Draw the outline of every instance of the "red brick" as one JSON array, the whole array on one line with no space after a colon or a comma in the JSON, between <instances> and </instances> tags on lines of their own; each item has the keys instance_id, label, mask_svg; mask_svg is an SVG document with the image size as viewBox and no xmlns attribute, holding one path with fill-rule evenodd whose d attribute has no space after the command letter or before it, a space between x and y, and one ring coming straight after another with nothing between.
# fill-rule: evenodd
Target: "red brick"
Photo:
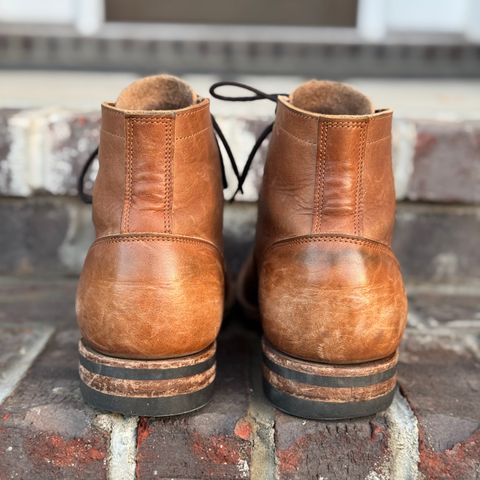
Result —
<instances>
[{"instance_id":1,"label":"red brick","mask_svg":"<svg viewBox=\"0 0 480 480\"><path fill-rule=\"evenodd\" d=\"M215 394L211 402L204 408L191 414L167 419L141 419L138 435L137 474L143 480L158 478L198 478L233 479L249 478L249 468L252 445L250 440L251 426L247 417L249 390L248 376L249 348L245 335L236 331L236 326L229 326L221 335L218 343L217 372L217 381Z\"/></svg>"},{"instance_id":2,"label":"red brick","mask_svg":"<svg viewBox=\"0 0 480 480\"><path fill-rule=\"evenodd\" d=\"M281 413L277 413L275 423L275 437L278 475L280 480L302 480L323 478L334 479L365 479L369 475L381 470L383 465L388 459L388 433L385 418L381 415L364 419L338 422L324 422L304 420L286 415Z\"/></svg>"},{"instance_id":3,"label":"red brick","mask_svg":"<svg viewBox=\"0 0 480 480\"><path fill-rule=\"evenodd\" d=\"M480 182L480 122L476 121L454 122L427 121L417 122L417 140L414 159L414 169L408 190L407 197L412 200L471 203L480 203L480 190L478 186Z\"/></svg>"},{"instance_id":4,"label":"red brick","mask_svg":"<svg viewBox=\"0 0 480 480\"><path fill-rule=\"evenodd\" d=\"M479 297L446 297L428 295L414 298L411 304L411 311L420 325L408 331L400 359L400 382L402 390L417 418L419 430L420 461L419 470L430 480L464 480L476 478L480 473L480 375L479 341L480 323L478 316Z\"/></svg>"},{"instance_id":5,"label":"red brick","mask_svg":"<svg viewBox=\"0 0 480 480\"><path fill-rule=\"evenodd\" d=\"M96 413L84 404L80 395L77 368L77 351L78 332L74 330L61 330L48 345L13 393L0 408L0 478L32 478L39 479L66 478L71 479L106 478L106 465L108 445L108 433L93 427Z\"/></svg>"}]
</instances>

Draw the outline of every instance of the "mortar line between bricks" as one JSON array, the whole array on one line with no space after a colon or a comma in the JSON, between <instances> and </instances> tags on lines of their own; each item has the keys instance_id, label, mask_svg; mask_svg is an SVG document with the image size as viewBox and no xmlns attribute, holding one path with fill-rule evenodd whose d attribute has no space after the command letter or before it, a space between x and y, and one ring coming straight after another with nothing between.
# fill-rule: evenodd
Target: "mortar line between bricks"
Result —
<instances>
[{"instance_id":1,"label":"mortar line between bricks","mask_svg":"<svg viewBox=\"0 0 480 480\"><path fill-rule=\"evenodd\" d=\"M119 414L102 414L97 416L95 423L100 428L109 433L109 445L107 463L107 480L136 480L136 475L137 439L138 417L125 417Z\"/></svg>"},{"instance_id":2,"label":"mortar line between bricks","mask_svg":"<svg viewBox=\"0 0 480 480\"><path fill-rule=\"evenodd\" d=\"M418 464L419 462L419 439L418 422L406 398L397 390L393 401L386 413L386 418L389 429L390 437L389 443L391 454L388 467L390 474L390 478L401 480L415 480L419 478Z\"/></svg>"},{"instance_id":3,"label":"mortar line between bricks","mask_svg":"<svg viewBox=\"0 0 480 480\"><path fill-rule=\"evenodd\" d=\"M30 327L36 336L32 343L26 346L26 350L19 360L5 369L0 377L0 404L13 393L19 383L31 366L37 357L39 356L54 333L55 329L53 326L35 324L31 325L22 324L22 327ZM11 326L3 324L2 327L6 327Z\"/></svg>"},{"instance_id":4,"label":"mortar line between bricks","mask_svg":"<svg viewBox=\"0 0 480 480\"><path fill-rule=\"evenodd\" d=\"M277 479L276 470L275 443L274 436L274 409L268 402L263 393L261 367L262 364L260 342L252 336L250 343L251 347L249 363L249 375L252 388L249 402L248 415L252 421L252 449L250 469L250 480L273 480Z\"/></svg>"}]
</instances>

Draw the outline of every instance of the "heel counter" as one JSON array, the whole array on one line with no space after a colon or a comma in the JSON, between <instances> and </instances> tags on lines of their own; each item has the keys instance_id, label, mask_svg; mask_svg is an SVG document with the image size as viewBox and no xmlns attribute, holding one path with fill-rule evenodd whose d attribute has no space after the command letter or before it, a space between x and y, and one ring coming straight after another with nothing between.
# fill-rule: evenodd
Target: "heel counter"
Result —
<instances>
[{"instance_id":1,"label":"heel counter","mask_svg":"<svg viewBox=\"0 0 480 480\"><path fill-rule=\"evenodd\" d=\"M214 341L220 327L223 311L224 282L223 265L220 253L212 244L196 239L163 235L119 235L100 239L93 244L89 252L81 275L77 292L77 318L83 338L93 347L102 353L129 358L161 358L192 354L205 348Z\"/></svg>"},{"instance_id":2,"label":"heel counter","mask_svg":"<svg viewBox=\"0 0 480 480\"><path fill-rule=\"evenodd\" d=\"M268 251L260 271L260 305L265 335L276 348L293 356L310 360L337 363L354 363L375 360L392 354L398 347L406 322L407 303L399 266L391 250L386 246L376 242L345 236L321 235L280 242Z\"/></svg>"}]
</instances>

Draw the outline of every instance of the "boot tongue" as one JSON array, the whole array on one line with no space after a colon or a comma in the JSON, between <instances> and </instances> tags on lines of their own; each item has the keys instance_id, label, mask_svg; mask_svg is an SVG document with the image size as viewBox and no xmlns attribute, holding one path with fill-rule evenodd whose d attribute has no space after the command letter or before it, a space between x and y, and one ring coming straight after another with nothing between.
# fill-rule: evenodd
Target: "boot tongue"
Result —
<instances>
[{"instance_id":1,"label":"boot tongue","mask_svg":"<svg viewBox=\"0 0 480 480\"><path fill-rule=\"evenodd\" d=\"M374 109L369 99L364 95L350 86L338 82L318 80L311 80L297 87L290 96L290 102L295 106L301 109L314 113L337 115L362 115L374 113Z\"/></svg>"},{"instance_id":2,"label":"boot tongue","mask_svg":"<svg viewBox=\"0 0 480 480\"><path fill-rule=\"evenodd\" d=\"M197 97L188 84L176 77L170 75L162 74L160 75L150 76L135 81L122 90L115 104L117 108L128 110L174 110L184 108L192 105L197 102Z\"/></svg>"}]
</instances>

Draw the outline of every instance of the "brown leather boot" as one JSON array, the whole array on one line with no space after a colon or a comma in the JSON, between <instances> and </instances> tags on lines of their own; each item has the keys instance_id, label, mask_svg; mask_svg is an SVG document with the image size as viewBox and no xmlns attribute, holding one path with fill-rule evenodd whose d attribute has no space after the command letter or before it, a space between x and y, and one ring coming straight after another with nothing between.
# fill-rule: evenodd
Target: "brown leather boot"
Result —
<instances>
[{"instance_id":1,"label":"brown leather boot","mask_svg":"<svg viewBox=\"0 0 480 480\"><path fill-rule=\"evenodd\" d=\"M259 203L257 231L254 252L240 275L240 299L251 313L259 306L264 335L263 345L264 359L263 369L266 394L277 407L296 416L319 419L336 419L369 415L388 407L392 400L396 385L397 351L406 322L407 304L400 268L390 247L394 223L395 199L391 158L391 110L374 110L368 98L352 88L336 82L310 81L300 86L289 96L257 94L252 99L265 98L278 101L276 117L268 151ZM243 178L257 148L258 142L249 159Z\"/></svg>"},{"instance_id":2,"label":"brown leather boot","mask_svg":"<svg viewBox=\"0 0 480 480\"><path fill-rule=\"evenodd\" d=\"M223 203L221 162L212 124L208 100L198 97L187 84L174 77L163 75L138 80L125 89L114 103L102 104L102 126L99 153L99 170L93 192L93 218L97 236L87 255L78 288L76 310L82 337L80 344L80 366L81 388L86 401L97 408L133 415L158 416L179 414L202 407L211 397L215 371L215 342L222 319L224 299L224 269L222 248L222 217Z\"/></svg>"}]
</instances>

